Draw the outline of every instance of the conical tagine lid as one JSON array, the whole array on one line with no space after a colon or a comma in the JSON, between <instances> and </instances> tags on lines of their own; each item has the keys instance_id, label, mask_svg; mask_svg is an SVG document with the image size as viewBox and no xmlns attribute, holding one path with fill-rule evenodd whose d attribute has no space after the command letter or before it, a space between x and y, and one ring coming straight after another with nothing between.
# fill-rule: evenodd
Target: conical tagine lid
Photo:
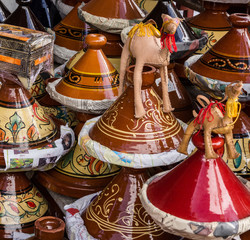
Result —
<instances>
[{"instance_id":1,"label":"conical tagine lid","mask_svg":"<svg viewBox=\"0 0 250 240\"><path fill-rule=\"evenodd\" d=\"M101 49L105 45L107 40L103 35L97 34L91 34L86 37L86 42L89 47L87 51L78 61L60 82L57 81L52 84L49 84L48 91L52 98L69 107L79 111L89 111L100 108L98 109L103 112L112 104L118 94L119 74L107 58ZM93 108L89 105L92 104ZM98 103L94 101L100 101ZM75 106L72 106L73 102Z\"/></svg>"},{"instance_id":2,"label":"conical tagine lid","mask_svg":"<svg viewBox=\"0 0 250 240\"><path fill-rule=\"evenodd\" d=\"M59 46L64 47L71 50L79 51L83 49L84 46L85 48L84 42L84 38L87 34L92 32L96 32L96 31L92 29L84 22L80 20L77 14L77 10L80 5L82 1L79 1L75 6L62 21L53 28L56 34L55 44Z\"/></svg>"},{"instance_id":3,"label":"conical tagine lid","mask_svg":"<svg viewBox=\"0 0 250 240\"><path fill-rule=\"evenodd\" d=\"M56 127L51 118L45 113L43 109L35 100L28 91L21 86L13 76L9 75L4 75L4 81L2 77L0 80L2 81L2 85L0 89L0 111L1 113L0 118L1 144L2 147L12 147L16 145L21 145L23 144L32 146L36 146L41 143L46 143L54 138L57 132Z\"/></svg>"},{"instance_id":4,"label":"conical tagine lid","mask_svg":"<svg viewBox=\"0 0 250 240\"><path fill-rule=\"evenodd\" d=\"M163 113L162 108L162 101L152 87L155 79L155 68L149 66L145 66L142 75L142 89L141 93L146 114L143 118L137 119L134 116L134 88L132 84L133 80L133 74L134 66L130 66L127 70L127 79L130 84L125 91L97 122L90 131L90 138L111 149L114 151L136 154L153 154L171 150L177 148L183 136L183 129L172 113Z\"/></svg>"},{"instance_id":5,"label":"conical tagine lid","mask_svg":"<svg viewBox=\"0 0 250 240\"><path fill-rule=\"evenodd\" d=\"M229 18L232 23L233 27L226 35L222 38L206 53L196 62L194 64L190 65L190 69L194 72L202 76L226 82L230 82L240 80L244 83L250 83L250 35L247 28L250 24L250 16L247 14L232 14Z\"/></svg>"},{"instance_id":6,"label":"conical tagine lid","mask_svg":"<svg viewBox=\"0 0 250 240\"><path fill-rule=\"evenodd\" d=\"M168 173L163 173L150 179L144 186L142 192L142 201L144 206L151 216L161 225L164 230L186 237L194 239L227 239L228 237L237 235L249 230L250 224L250 192L238 179L228 167L224 161L219 157L216 159L206 159L204 152L205 146L202 134L200 133L193 136L193 141L198 150L178 166ZM216 136L212 138L212 145L215 151L219 153L224 144L224 139L220 137Z\"/></svg>"},{"instance_id":7,"label":"conical tagine lid","mask_svg":"<svg viewBox=\"0 0 250 240\"><path fill-rule=\"evenodd\" d=\"M142 18L144 15L142 11L136 4L133 0L104 0L106 1L100 0L92 0L86 4L82 9L90 14L97 16L108 18L125 19L133 19Z\"/></svg>"},{"instance_id":8,"label":"conical tagine lid","mask_svg":"<svg viewBox=\"0 0 250 240\"><path fill-rule=\"evenodd\" d=\"M2 1L0 1L0 21L1 23L11 14L4 4L3 5Z\"/></svg>"},{"instance_id":9,"label":"conical tagine lid","mask_svg":"<svg viewBox=\"0 0 250 240\"><path fill-rule=\"evenodd\" d=\"M29 6L32 1L33 0L16 0L16 1L19 5L17 9L4 21L5 24L9 24L17 26L19 26L35 30L46 32L45 28L43 26L40 22L36 17L32 11Z\"/></svg>"}]
</instances>

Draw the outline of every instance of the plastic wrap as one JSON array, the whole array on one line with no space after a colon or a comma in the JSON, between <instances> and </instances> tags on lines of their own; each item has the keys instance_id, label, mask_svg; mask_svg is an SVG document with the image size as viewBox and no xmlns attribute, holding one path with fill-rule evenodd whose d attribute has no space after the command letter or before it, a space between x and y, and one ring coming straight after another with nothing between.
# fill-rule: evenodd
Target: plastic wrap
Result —
<instances>
[{"instance_id":1,"label":"plastic wrap","mask_svg":"<svg viewBox=\"0 0 250 240\"><path fill-rule=\"evenodd\" d=\"M186 158L186 155L177 152L177 150L172 150L168 152L164 152L157 154L129 154L127 153L114 151L108 148L93 140L89 136L89 132L93 125L97 122L100 116L87 121L80 132L78 140L78 144L85 149L88 154L102 161L126 167L139 168L147 168L159 166L163 166L171 164L176 163ZM190 142L188 149L188 152L191 153L194 149L194 145ZM185 123L181 122L182 127L184 128L188 126Z\"/></svg>"},{"instance_id":2,"label":"plastic wrap","mask_svg":"<svg viewBox=\"0 0 250 240\"><path fill-rule=\"evenodd\" d=\"M42 32L25 28L4 24L0 24L0 68L18 76L20 80L25 88L30 89L38 74L43 70L53 74L53 36L49 34Z\"/></svg>"}]
</instances>

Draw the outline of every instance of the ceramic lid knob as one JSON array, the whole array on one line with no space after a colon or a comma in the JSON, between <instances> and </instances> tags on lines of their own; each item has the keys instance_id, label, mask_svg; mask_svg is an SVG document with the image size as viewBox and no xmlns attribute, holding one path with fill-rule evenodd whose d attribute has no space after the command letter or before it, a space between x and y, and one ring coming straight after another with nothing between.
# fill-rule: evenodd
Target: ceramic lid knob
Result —
<instances>
[{"instance_id":1,"label":"ceramic lid knob","mask_svg":"<svg viewBox=\"0 0 250 240\"><path fill-rule=\"evenodd\" d=\"M38 239L45 240L43 239L50 240L59 240L63 239L64 235L65 225L64 221L58 218L50 216L46 216L46 217L39 218L35 223L35 235Z\"/></svg>"},{"instance_id":2,"label":"ceramic lid knob","mask_svg":"<svg viewBox=\"0 0 250 240\"><path fill-rule=\"evenodd\" d=\"M94 49L100 49L104 46L105 46L107 42L107 39L104 35L100 34L90 34L86 37L85 41L89 48Z\"/></svg>"},{"instance_id":3,"label":"ceramic lid knob","mask_svg":"<svg viewBox=\"0 0 250 240\"><path fill-rule=\"evenodd\" d=\"M240 28L248 28L246 27L250 26L250 15L242 13L234 13L236 14L231 14L229 17L230 20L233 26L233 27Z\"/></svg>"},{"instance_id":4,"label":"ceramic lid knob","mask_svg":"<svg viewBox=\"0 0 250 240\"><path fill-rule=\"evenodd\" d=\"M144 65L142 73L143 77L142 78L142 87L145 88L152 86L155 81L156 69L152 66L148 65ZM134 65L127 67L127 81L131 84L133 84L134 70L135 66Z\"/></svg>"},{"instance_id":5,"label":"ceramic lid knob","mask_svg":"<svg viewBox=\"0 0 250 240\"><path fill-rule=\"evenodd\" d=\"M21 5L22 6L27 6L33 1L31 0L16 0L17 4Z\"/></svg>"}]
</instances>

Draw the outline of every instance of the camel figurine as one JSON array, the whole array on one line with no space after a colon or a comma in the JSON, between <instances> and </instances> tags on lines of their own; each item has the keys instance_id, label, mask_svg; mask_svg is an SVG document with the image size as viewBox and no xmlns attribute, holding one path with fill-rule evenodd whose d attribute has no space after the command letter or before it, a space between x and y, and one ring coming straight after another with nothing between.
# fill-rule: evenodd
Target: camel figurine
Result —
<instances>
[{"instance_id":1,"label":"camel figurine","mask_svg":"<svg viewBox=\"0 0 250 240\"><path fill-rule=\"evenodd\" d=\"M226 142L227 147L227 151L229 158L234 159L240 156L238 152L237 152L233 143L233 135L232 131L240 111L240 104L238 101L238 97L241 93L243 85L241 80L228 85L225 90L225 97L224 99L228 98L225 109L224 111L224 105L219 102L210 102L210 104L204 108L201 109L199 113L196 117L188 126L185 133L181 144L178 149L178 152L182 153L187 155L187 147L190 139L193 133L197 130L203 130L204 134L205 150L205 157L208 159L215 159L219 157L215 152L212 147L212 143L211 136L212 133L219 134L224 134ZM233 117L237 117L233 123Z\"/></svg>"},{"instance_id":2,"label":"camel figurine","mask_svg":"<svg viewBox=\"0 0 250 240\"><path fill-rule=\"evenodd\" d=\"M124 80L126 68L127 68L132 57L136 58L136 61L133 80L134 86L135 118L141 118L146 114L145 110L143 106L141 92L142 80L142 76L143 66L146 64L150 64L157 67L160 67L160 73L162 81L163 111L167 113L173 110L170 101L168 93L168 72L167 67L170 61L170 55L172 52L172 47L177 52L174 35L181 20L182 19L176 18L172 18L166 14L162 14L163 23L162 27L161 32L153 26L152 22L154 22L153 20L149 20L146 24L142 23L135 25L128 35L128 38L123 48L121 57L120 72L120 84L118 92L119 97L121 95L124 89Z\"/></svg>"}]
</instances>

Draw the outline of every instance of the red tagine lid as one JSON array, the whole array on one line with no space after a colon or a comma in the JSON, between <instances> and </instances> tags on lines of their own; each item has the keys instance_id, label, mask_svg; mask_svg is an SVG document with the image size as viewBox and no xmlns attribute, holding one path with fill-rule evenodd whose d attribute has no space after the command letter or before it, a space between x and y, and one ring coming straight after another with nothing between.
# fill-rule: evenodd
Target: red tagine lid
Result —
<instances>
[{"instance_id":1,"label":"red tagine lid","mask_svg":"<svg viewBox=\"0 0 250 240\"><path fill-rule=\"evenodd\" d=\"M134 0L104 0L106 1L100 0L92 0L86 4L86 5L81 9L93 15L107 18L128 19L135 19L144 17L144 13L142 11L137 5Z\"/></svg>"},{"instance_id":2,"label":"red tagine lid","mask_svg":"<svg viewBox=\"0 0 250 240\"><path fill-rule=\"evenodd\" d=\"M147 196L150 202L157 208L164 212L186 220L198 222L231 222L246 218L250 216L250 193L247 188L243 185L228 167L224 161L220 157L216 159L206 159L204 154L205 144L201 133L193 136L192 140L198 150L170 172L154 179L149 185L147 189ZM212 138L212 145L215 151L219 154L224 144L224 139L220 137L216 136Z\"/></svg>"},{"instance_id":3,"label":"red tagine lid","mask_svg":"<svg viewBox=\"0 0 250 240\"><path fill-rule=\"evenodd\" d=\"M189 67L196 73L202 76L207 77L218 80L229 82L240 80L244 83L250 83L250 35L248 31L248 27L250 24L250 15L246 14L232 14L229 18L232 24L233 28L222 38L207 52L196 62Z\"/></svg>"}]
</instances>

